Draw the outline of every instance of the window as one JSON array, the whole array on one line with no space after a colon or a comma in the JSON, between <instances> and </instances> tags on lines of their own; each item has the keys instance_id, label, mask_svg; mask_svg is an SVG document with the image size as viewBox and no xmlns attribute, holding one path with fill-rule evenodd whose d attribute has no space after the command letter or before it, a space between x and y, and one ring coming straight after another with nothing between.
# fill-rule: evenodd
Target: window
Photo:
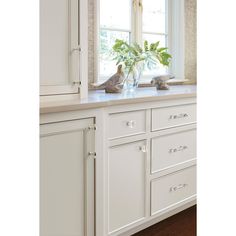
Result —
<instances>
[{"instance_id":1,"label":"window","mask_svg":"<svg viewBox=\"0 0 236 236\"><path fill-rule=\"evenodd\" d=\"M170 73L174 74L177 79L184 79L184 42L183 29L184 23L183 16L184 0L174 1L176 0L97 0L98 10L98 54L96 63L97 67L97 72L98 82L101 82L105 80L115 73L116 69L115 61L112 60L110 53L116 39L122 39L128 42L137 42L143 45L144 40L146 40L150 43L160 41L160 45L168 48L173 57L171 67L167 70L164 66L159 66L151 71L149 70L144 71L141 80L141 82L149 83L150 79L157 74Z\"/></svg>"},{"instance_id":2,"label":"window","mask_svg":"<svg viewBox=\"0 0 236 236\"><path fill-rule=\"evenodd\" d=\"M150 43L154 43L155 42L160 41L160 46L163 47L168 47L168 15L167 2L169 1L163 0L142 0L143 9L142 10L142 41L146 40ZM167 71L166 67L160 66L159 66L151 71L149 70L144 71L143 74L144 79L146 78L151 79L149 78L154 76L152 75L163 73L167 73Z\"/></svg>"},{"instance_id":3,"label":"window","mask_svg":"<svg viewBox=\"0 0 236 236\"><path fill-rule=\"evenodd\" d=\"M115 42L116 39L122 39L128 42L132 41L131 40L131 0L100 0L100 24L99 39L100 43L99 48L99 71L100 79L104 80L116 71L116 67L115 62L111 60L110 55L110 51Z\"/></svg>"}]
</instances>

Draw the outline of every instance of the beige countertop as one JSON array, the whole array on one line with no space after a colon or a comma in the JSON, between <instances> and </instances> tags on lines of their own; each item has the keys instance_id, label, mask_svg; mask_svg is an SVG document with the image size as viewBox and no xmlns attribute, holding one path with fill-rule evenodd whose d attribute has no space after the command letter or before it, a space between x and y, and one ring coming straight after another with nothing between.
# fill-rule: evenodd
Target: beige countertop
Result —
<instances>
[{"instance_id":1,"label":"beige countertop","mask_svg":"<svg viewBox=\"0 0 236 236\"><path fill-rule=\"evenodd\" d=\"M196 85L177 85L175 86L170 86L169 90L157 90L153 87L145 88L139 88L133 93L129 93L126 91L120 94L106 94L103 90L89 91L88 98L84 99L80 99L78 94L63 95L45 96L40 97L40 114L48 113L68 111L104 107L116 105L137 103L144 102L163 100L181 98L196 97Z\"/></svg>"}]
</instances>

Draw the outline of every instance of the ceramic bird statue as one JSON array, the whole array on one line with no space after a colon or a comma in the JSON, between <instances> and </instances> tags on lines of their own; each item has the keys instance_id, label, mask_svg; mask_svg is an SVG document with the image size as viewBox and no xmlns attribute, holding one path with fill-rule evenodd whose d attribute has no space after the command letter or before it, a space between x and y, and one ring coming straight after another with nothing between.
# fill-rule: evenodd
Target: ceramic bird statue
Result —
<instances>
[{"instance_id":1,"label":"ceramic bird statue","mask_svg":"<svg viewBox=\"0 0 236 236\"><path fill-rule=\"evenodd\" d=\"M157 76L153 78L152 77L151 84L154 85L155 85L157 90L168 90L169 88L168 84L167 83L168 80L175 78L174 76L168 75L159 75L161 76Z\"/></svg>"},{"instance_id":2,"label":"ceramic bird statue","mask_svg":"<svg viewBox=\"0 0 236 236\"><path fill-rule=\"evenodd\" d=\"M122 65L119 65L117 69L117 72L113 75L106 81L103 84L96 86L93 87L94 89L99 90L105 89L105 92L108 93L120 93L122 90L122 83L124 80L124 74L122 69Z\"/></svg>"}]
</instances>

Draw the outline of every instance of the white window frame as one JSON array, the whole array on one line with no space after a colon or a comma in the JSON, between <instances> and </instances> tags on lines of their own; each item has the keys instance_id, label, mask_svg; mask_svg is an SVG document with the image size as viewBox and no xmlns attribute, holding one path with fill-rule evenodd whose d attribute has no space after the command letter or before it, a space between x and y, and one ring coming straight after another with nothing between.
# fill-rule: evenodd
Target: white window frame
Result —
<instances>
[{"instance_id":1,"label":"white window frame","mask_svg":"<svg viewBox=\"0 0 236 236\"><path fill-rule=\"evenodd\" d=\"M169 73L175 76L174 82L182 82L186 81L184 76L185 68L184 69L185 61L185 46L185 37L184 30L185 26L184 15L184 4L185 0L167 0L167 25L166 23L167 29L165 35L167 35L168 42L167 43L167 47L169 48L169 52L172 56L172 60L171 64L169 68ZM142 0L131 0L132 2L131 18L132 23L131 30L131 41L135 41L140 44L142 44L142 33L152 33L150 32L142 32L142 8L137 6L141 3L142 5ZM100 0L95 0L95 47L94 54L95 76L95 84L105 79L106 78L99 78L99 58L100 36L99 32L100 30ZM150 76L141 78L141 83L147 84Z\"/></svg>"}]
</instances>

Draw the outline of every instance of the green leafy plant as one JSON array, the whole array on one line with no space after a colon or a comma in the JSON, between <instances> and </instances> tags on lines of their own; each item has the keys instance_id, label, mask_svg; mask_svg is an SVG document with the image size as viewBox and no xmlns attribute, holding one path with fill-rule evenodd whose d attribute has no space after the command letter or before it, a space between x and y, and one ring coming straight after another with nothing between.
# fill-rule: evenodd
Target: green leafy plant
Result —
<instances>
[{"instance_id":1,"label":"green leafy plant","mask_svg":"<svg viewBox=\"0 0 236 236\"><path fill-rule=\"evenodd\" d=\"M156 43L152 43L150 44L146 41L144 41L143 47L136 43L130 44L130 45L126 42L124 40L116 39L115 43L112 49L113 59L114 60L116 60L116 65L122 64L127 72L127 77L132 71L133 73L134 69L137 65L141 65L142 69L147 68L151 70L152 69L158 64L164 65L165 66L169 66L172 56L167 52L168 48L164 47L159 47L160 42L158 40Z\"/></svg>"}]
</instances>

